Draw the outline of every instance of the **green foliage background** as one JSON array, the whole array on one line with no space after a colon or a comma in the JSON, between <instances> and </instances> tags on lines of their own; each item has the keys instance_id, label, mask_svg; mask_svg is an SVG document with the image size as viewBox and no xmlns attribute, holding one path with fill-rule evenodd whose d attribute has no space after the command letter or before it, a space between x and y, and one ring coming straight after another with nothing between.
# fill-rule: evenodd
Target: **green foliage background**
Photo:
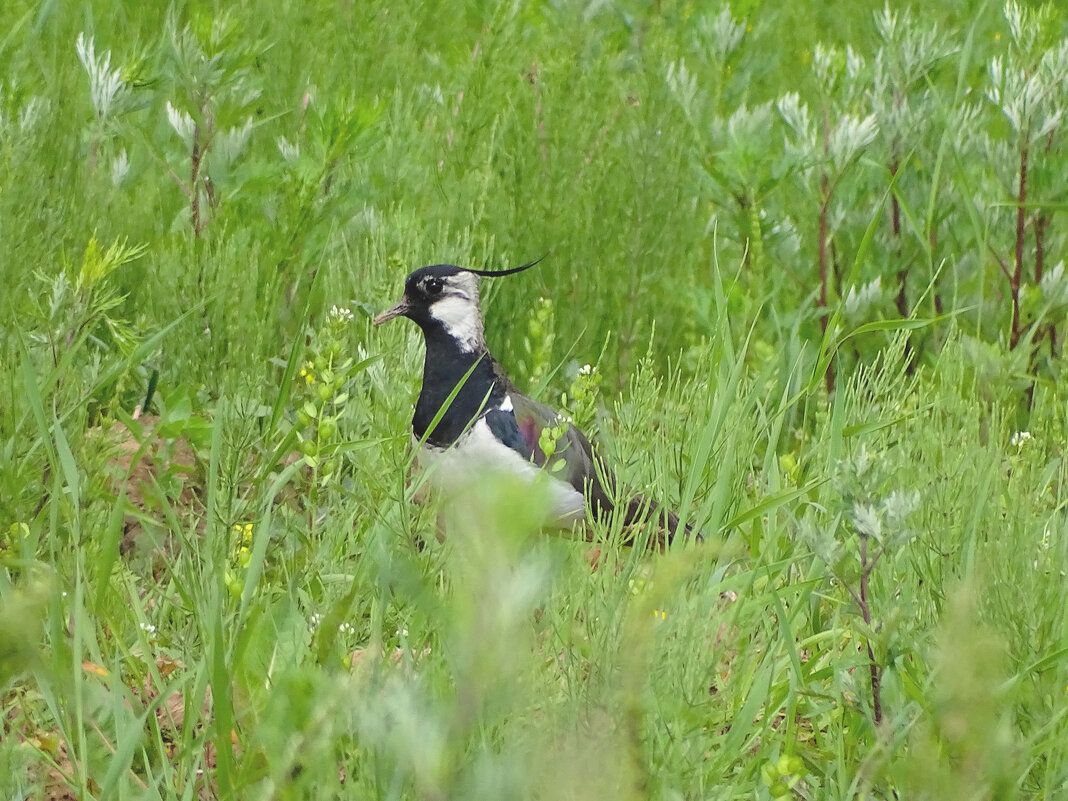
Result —
<instances>
[{"instance_id":1,"label":"green foliage background","mask_svg":"<svg viewBox=\"0 0 1068 801\"><path fill-rule=\"evenodd\" d=\"M71 791L78 797L1058 798L1068 794L1068 635L1063 444L1068 426L1061 352L1068 288L1063 274L1068 24L1056 8L956 1L892 10L864 3L421 2L73 4L10 1L0 5L0 286L0 599L0 793L20 798ZM496 481L445 515L449 537L434 537L439 508L413 506L407 440L423 347L413 326L371 330L370 316L396 297L409 270L426 263L508 267L549 253L535 271L483 286L489 344L519 385L589 421L624 481L680 509L708 541L657 556L621 547L618 523L596 528L601 553L591 569L582 543L533 531L538 495Z\"/></svg>"}]
</instances>

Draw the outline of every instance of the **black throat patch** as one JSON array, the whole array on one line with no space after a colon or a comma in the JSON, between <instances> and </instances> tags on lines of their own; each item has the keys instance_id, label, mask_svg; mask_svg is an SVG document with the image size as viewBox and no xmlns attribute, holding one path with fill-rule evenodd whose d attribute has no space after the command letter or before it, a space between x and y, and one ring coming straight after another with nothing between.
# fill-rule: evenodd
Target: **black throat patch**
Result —
<instances>
[{"instance_id":1,"label":"black throat patch","mask_svg":"<svg viewBox=\"0 0 1068 801\"><path fill-rule=\"evenodd\" d=\"M416 437L435 447L444 448L452 444L483 414L503 401L507 390L507 382L491 355L484 349L466 353L441 327L423 327L426 347L422 386L413 418L413 431ZM433 421L443 407L447 407L428 436ZM451 402L447 403L449 396L460 386Z\"/></svg>"}]
</instances>

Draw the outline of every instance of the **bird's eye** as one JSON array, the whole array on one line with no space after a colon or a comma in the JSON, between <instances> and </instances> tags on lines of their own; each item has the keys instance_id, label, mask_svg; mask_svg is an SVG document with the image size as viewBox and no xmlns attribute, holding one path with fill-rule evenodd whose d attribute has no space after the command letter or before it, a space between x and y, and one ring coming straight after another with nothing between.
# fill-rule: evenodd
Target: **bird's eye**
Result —
<instances>
[{"instance_id":1,"label":"bird's eye","mask_svg":"<svg viewBox=\"0 0 1068 801\"><path fill-rule=\"evenodd\" d=\"M428 294L433 295L440 294L445 283L440 278L429 278L425 283L425 289Z\"/></svg>"}]
</instances>

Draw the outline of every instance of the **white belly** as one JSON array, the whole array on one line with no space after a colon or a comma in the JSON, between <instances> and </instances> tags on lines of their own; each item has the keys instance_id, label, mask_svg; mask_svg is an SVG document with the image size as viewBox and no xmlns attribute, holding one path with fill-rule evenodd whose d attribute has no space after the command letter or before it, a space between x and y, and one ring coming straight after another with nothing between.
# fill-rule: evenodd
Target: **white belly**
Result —
<instances>
[{"instance_id":1,"label":"white belly","mask_svg":"<svg viewBox=\"0 0 1068 801\"><path fill-rule=\"evenodd\" d=\"M413 436L413 443L419 450L418 465L427 472L427 484L449 498L477 491L480 486L485 486L487 475L506 473L519 477L524 483L531 485L536 481L544 481L549 491L549 505L546 516L546 524L568 527L574 522L585 518L585 501L583 495L570 484L551 476L496 439L484 419L480 418L466 435L449 448L441 449L425 445L420 448L418 441Z\"/></svg>"}]
</instances>

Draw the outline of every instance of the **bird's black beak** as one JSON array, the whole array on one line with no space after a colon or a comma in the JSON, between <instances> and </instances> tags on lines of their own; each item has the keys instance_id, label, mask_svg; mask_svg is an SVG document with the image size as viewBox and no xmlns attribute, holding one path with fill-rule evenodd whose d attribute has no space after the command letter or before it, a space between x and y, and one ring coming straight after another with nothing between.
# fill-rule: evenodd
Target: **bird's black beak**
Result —
<instances>
[{"instance_id":1,"label":"bird's black beak","mask_svg":"<svg viewBox=\"0 0 1068 801\"><path fill-rule=\"evenodd\" d=\"M372 321L373 325L378 326L398 316L405 316L410 309L407 298L403 298L393 306L376 316Z\"/></svg>"}]
</instances>

